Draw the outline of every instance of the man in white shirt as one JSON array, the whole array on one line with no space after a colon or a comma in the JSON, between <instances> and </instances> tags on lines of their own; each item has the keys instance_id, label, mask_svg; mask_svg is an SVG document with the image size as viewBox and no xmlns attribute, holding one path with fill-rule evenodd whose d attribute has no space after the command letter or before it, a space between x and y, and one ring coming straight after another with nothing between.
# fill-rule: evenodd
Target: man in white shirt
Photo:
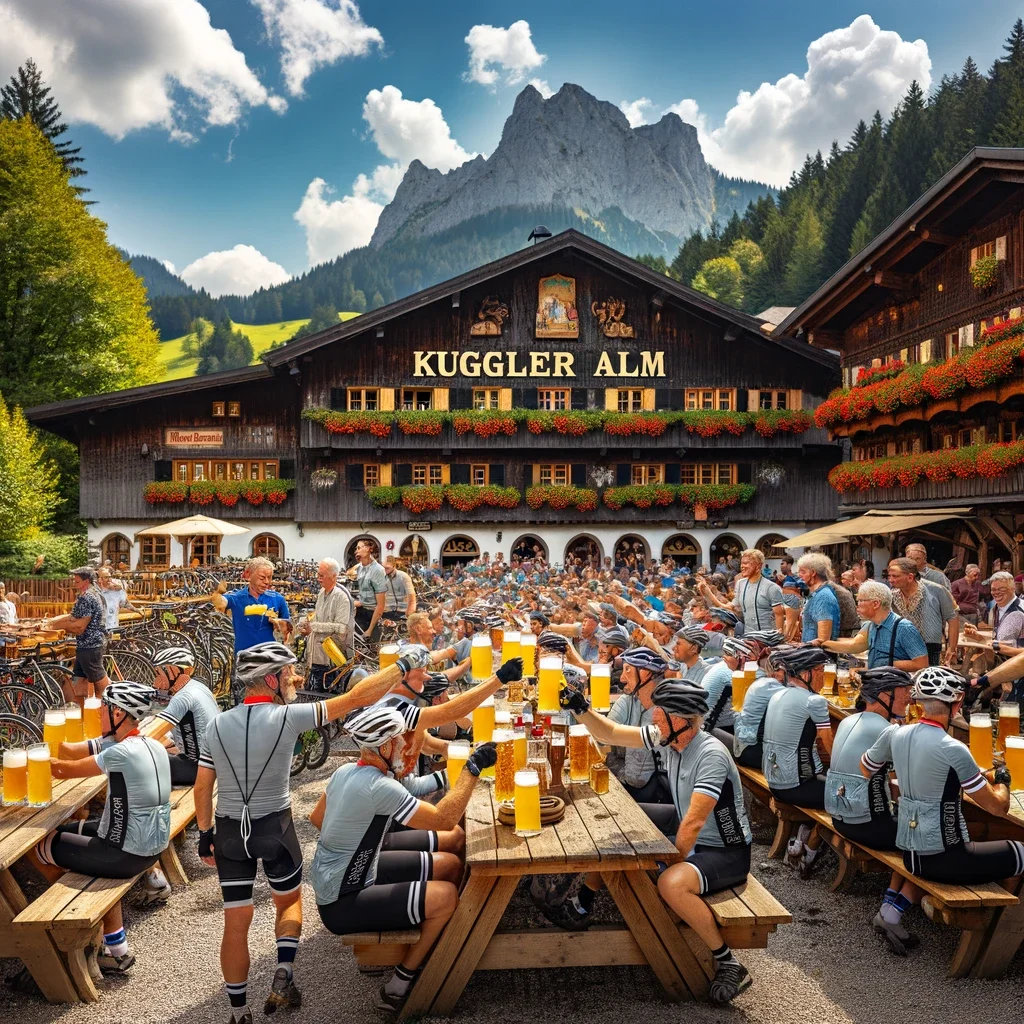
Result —
<instances>
[{"instance_id":1,"label":"man in white shirt","mask_svg":"<svg viewBox=\"0 0 1024 1024\"><path fill-rule=\"evenodd\" d=\"M388 615L407 616L413 614L417 609L417 601L415 589L409 574L398 568L394 555L388 555L385 561L384 568L386 585L385 596L385 611Z\"/></svg>"},{"instance_id":2,"label":"man in white shirt","mask_svg":"<svg viewBox=\"0 0 1024 1024\"><path fill-rule=\"evenodd\" d=\"M103 600L105 611L105 625L107 632L116 632L119 628L119 614L121 609L132 610L132 606L126 592L122 581L114 578L110 568L104 566L97 571L97 581L100 593Z\"/></svg>"},{"instance_id":3,"label":"man in white shirt","mask_svg":"<svg viewBox=\"0 0 1024 1024\"><path fill-rule=\"evenodd\" d=\"M306 649L307 687L316 690L325 690L325 675L333 666L322 646L324 640L333 636L347 658L352 656L352 640L354 616L354 602L348 591L337 583L341 565L333 558L325 558L319 562L317 574L321 589L317 596L313 617L302 622L296 629L299 634L307 637Z\"/></svg>"},{"instance_id":4,"label":"man in white shirt","mask_svg":"<svg viewBox=\"0 0 1024 1024\"><path fill-rule=\"evenodd\" d=\"M905 547L905 557L910 558L918 568L921 578L944 587L948 592L951 588L951 582L945 574L937 568L928 564L926 548L921 543L911 543Z\"/></svg>"}]
</instances>

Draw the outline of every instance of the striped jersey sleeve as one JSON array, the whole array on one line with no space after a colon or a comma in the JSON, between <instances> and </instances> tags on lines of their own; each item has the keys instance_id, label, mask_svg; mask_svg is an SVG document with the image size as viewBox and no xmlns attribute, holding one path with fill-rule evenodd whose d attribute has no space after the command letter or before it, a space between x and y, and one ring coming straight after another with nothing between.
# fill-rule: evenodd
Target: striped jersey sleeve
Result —
<instances>
[{"instance_id":1,"label":"striped jersey sleeve","mask_svg":"<svg viewBox=\"0 0 1024 1024\"><path fill-rule=\"evenodd\" d=\"M706 752L703 752L697 765L694 779L693 792L703 794L713 799L717 802L729 773L729 765L726 759L728 755L723 751L710 747Z\"/></svg>"}]
</instances>

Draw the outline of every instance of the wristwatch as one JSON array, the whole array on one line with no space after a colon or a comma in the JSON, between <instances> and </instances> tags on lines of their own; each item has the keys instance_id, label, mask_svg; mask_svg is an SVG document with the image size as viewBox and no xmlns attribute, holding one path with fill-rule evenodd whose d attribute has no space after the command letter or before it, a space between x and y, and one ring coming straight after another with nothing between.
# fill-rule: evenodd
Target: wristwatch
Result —
<instances>
[{"instance_id":1,"label":"wristwatch","mask_svg":"<svg viewBox=\"0 0 1024 1024\"><path fill-rule=\"evenodd\" d=\"M1000 643L998 640L993 640L992 645L993 652L999 654Z\"/></svg>"}]
</instances>

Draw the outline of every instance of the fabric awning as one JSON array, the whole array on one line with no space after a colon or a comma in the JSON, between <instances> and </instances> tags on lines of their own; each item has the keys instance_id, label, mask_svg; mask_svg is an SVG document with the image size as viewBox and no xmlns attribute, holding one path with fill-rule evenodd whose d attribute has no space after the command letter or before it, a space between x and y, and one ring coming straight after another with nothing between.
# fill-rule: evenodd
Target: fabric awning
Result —
<instances>
[{"instance_id":1,"label":"fabric awning","mask_svg":"<svg viewBox=\"0 0 1024 1024\"><path fill-rule=\"evenodd\" d=\"M856 518L832 524L809 531L772 546L777 548L804 547L839 543L853 536L874 535L897 532L952 518L961 518L970 512L970 508L948 508L940 510L903 510L896 512L885 510L872 510Z\"/></svg>"}]
</instances>

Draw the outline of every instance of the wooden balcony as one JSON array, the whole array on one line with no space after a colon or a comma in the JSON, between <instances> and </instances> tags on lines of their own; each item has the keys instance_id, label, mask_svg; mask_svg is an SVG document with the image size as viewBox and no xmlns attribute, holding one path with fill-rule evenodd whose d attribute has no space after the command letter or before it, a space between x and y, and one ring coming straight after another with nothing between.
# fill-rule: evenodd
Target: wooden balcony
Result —
<instances>
[{"instance_id":1,"label":"wooden balcony","mask_svg":"<svg viewBox=\"0 0 1024 1024\"><path fill-rule=\"evenodd\" d=\"M150 504L144 500L141 486L136 496L126 492L120 495L116 503L112 503L109 496L93 491L81 491L80 514L83 519L105 520L109 519L150 520L154 522L169 522L189 516L199 514L234 522L294 519L297 502L296 491L291 491L283 504L275 505L265 500L261 505L253 506L241 498L233 507L225 506L215 499L210 505L198 505L191 502Z\"/></svg>"},{"instance_id":2,"label":"wooden balcony","mask_svg":"<svg viewBox=\"0 0 1024 1024\"><path fill-rule=\"evenodd\" d=\"M955 478L945 482L921 481L913 487L899 486L850 491L840 496L842 512L879 508L888 506L910 508L941 507L945 505L994 505L1024 502L1024 469L1018 469L1004 476L993 478L977 477L966 479Z\"/></svg>"}]
</instances>

